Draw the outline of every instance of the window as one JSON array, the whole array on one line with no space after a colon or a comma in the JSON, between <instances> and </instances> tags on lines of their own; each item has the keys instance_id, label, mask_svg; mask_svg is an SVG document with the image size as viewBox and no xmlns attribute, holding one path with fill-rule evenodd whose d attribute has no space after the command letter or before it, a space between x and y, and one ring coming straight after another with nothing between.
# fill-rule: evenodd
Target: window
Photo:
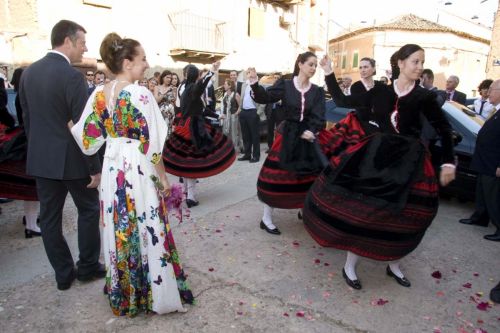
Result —
<instances>
[{"instance_id":1,"label":"window","mask_svg":"<svg viewBox=\"0 0 500 333\"><path fill-rule=\"evenodd\" d=\"M265 29L265 12L258 8L249 8L248 25L248 36L254 38L263 38Z\"/></svg>"},{"instance_id":2,"label":"window","mask_svg":"<svg viewBox=\"0 0 500 333\"><path fill-rule=\"evenodd\" d=\"M347 57L345 54L343 55L342 56L342 67L340 68L345 69L346 69Z\"/></svg>"},{"instance_id":3,"label":"window","mask_svg":"<svg viewBox=\"0 0 500 333\"><path fill-rule=\"evenodd\" d=\"M359 63L358 65L359 54L356 50L353 55L353 59L352 66L353 69L358 67Z\"/></svg>"}]
</instances>

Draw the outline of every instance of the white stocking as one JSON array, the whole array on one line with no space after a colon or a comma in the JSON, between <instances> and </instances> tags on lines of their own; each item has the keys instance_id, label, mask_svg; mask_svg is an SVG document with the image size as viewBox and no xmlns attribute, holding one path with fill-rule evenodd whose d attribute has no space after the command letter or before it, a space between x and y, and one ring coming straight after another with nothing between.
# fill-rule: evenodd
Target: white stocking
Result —
<instances>
[{"instance_id":1,"label":"white stocking","mask_svg":"<svg viewBox=\"0 0 500 333\"><path fill-rule=\"evenodd\" d=\"M399 260L397 261L396 261L389 263L390 270L398 277L403 279L404 275L401 271L399 266L400 262Z\"/></svg>"},{"instance_id":2,"label":"white stocking","mask_svg":"<svg viewBox=\"0 0 500 333\"><path fill-rule=\"evenodd\" d=\"M270 229L276 229L276 227L272 222L272 216L273 208L266 204L264 204L264 210L262 220L265 225Z\"/></svg>"},{"instance_id":3,"label":"white stocking","mask_svg":"<svg viewBox=\"0 0 500 333\"><path fill-rule=\"evenodd\" d=\"M40 232L40 229L37 224L37 220L40 208L40 206L39 201L24 201L24 214L26 221L26 229L37 232Z\"/></svg>"},{"instance_id":4,"label":"white stocking","mask_svg":"<svg viewBox=\"0 0 500 333\"><path fill-rule=\"evenodd\" d=\"M345 272L349 279L353 280L357 280L358 279L355 271L355 267L357 262L359 258L359 256L349 251L347 251L347 255L346 262L344 268Z\"/></svg>"},{"instance_id":5,"label":"white stocking","mask_svg":"<svg viewBox=\"0 0 500 333\"><path fill-rule=\"evenodd\" d=\"M195 193L196 179L186 178L184 178L184 182L187 183L187 199L189 199L195 201L196 201L195 197Z\"/></svg>"}]
</instances>

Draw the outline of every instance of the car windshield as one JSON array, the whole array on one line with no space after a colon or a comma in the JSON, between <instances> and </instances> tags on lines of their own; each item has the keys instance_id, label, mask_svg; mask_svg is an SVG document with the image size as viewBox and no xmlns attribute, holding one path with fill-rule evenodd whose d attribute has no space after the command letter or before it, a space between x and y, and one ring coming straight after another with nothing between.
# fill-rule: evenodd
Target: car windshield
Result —
<instances>
[{"instance_id":1,"label":"car windshield","mask_svg":"<svg viewBox=\"0 0 500 333\"><path fill-rule=\"evenodd\" d=\"M474 112L474 111L463 105L453 101L448 101L447 103L451 104L453 106L458 110L460 111L470 119L469 121L472 121L476 123L481 127L483 126L484 122L485 121Z\"/></svg>"}]
</instances>

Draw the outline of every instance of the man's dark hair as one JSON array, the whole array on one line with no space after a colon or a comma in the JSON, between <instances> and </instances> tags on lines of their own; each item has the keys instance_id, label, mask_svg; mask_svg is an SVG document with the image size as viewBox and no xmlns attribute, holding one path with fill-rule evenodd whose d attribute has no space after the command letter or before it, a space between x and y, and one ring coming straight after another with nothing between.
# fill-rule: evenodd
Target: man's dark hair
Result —
<instances>
[{"instance_id":1,"label":"man's dark hair","mask_svg":"<svg viewBox=\"0 0 500 333\"><path fill-rule=\"evenodd\" d=\"M432 70L430 69L424 69L422 72L422 76L425 75L429 78L432 79L434 79L434 75Z\"/></svg>"},{"instance_id":2,"label":"man's dark hair","mask_svg":"<svg viewBox=\"0 0 500 333\"><path fill-rule=\"evenodd\" d=\"M53 26L51 33L51 42L52 48L58 47L64 44L65 37L69 37L74 44L77 38L76 34L79 30L86 34L86 30L80 25L72 21L66 20L62 20L57 23Z\"/></svg>"},{"instance_id":3,"label":"man's dark hair","mask_svg":"<svg viewBox=\"0 0 500 333\"><path fill-rule=\"evenodd\" d=\"M106 78L106 75L103 71L99 70L97 71L96 71L94 75L97 76L99 74L103 74Z\"/></svg>"}]
</instances>

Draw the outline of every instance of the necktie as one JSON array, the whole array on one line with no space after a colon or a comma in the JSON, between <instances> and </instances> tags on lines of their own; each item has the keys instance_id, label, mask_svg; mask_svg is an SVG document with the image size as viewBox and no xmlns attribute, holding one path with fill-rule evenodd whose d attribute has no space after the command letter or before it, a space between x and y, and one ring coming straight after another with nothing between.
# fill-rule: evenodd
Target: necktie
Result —
<instances>
[{"instance_id":1,"label":"necktie","mask_svg":"<svg viewBox=\"0 0 500 333\"><path fill-rule=\"evenodd\" d=\"M481 101L481 107L480 105L479 115L482 115L483 108L485 103L487 102L485 101Z\"/></svg>"},{"instance_id":2,"label":"necktie","mask_svg":"<svg viewBox=\"0 0 500 333\"><path fill-rule=\"evenodd\" d=\"M446 95L446 100L449 101L451 100L451 93L447 92Z\"/></svg>"}]
</instances>

